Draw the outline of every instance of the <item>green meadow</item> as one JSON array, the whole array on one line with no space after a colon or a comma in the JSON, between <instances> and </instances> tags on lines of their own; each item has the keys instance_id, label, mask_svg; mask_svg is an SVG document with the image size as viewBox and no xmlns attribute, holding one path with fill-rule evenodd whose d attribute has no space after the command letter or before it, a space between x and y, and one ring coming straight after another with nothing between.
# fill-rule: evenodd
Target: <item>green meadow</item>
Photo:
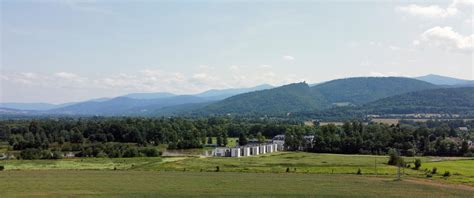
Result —
<instances>
[{"instance_id":1,"label":"green meadow","mask_svg":"<svg viewBox=\"0 0 474 198\"><path fill-rule=\"evenodd\" d=\"M271 197L290 196L312 196L317 195L332 197L399 197L403 196L416 197L467 197L474 193L474 158L434 157L424 157L404 158L408 163L417 158L422 159L422 167L418 170L403 168L402 181L395 181L397 171L397 167L387 165L388 156L325 154L298 152L279 152L265 155L238 158L194 157L116 158L77 158L57 160L12 160L0 161L5 167L5 171L0 171L0 186L7 186L0 193L0 197L17 195L22 196L63 196L67 195L90 196L203 196L213 195L220 196L267 196ZM427 178L424 170L437 167L438 171L431 178ZM452 175L446 178L441 175L448 170ZM356 174L360 168L361 175Z\"/></svg>"},{"instance_id":2,"label":"green meadow","mask_svg":"<svg viewBox=\"0 0 474 198\"><path fill-rule=\"evenodd\" d=\"M49 197L72 197L81 196L96 197L177 197L190 196L197 197L222 196L245 197L350 197L470 197L474 191L469 189L452 186L441 186L433 184L428 184L414 180L400 181L395 181L391 178L362 176L358 175L298 174L253 173L211 172L173 172L151 171L106 171L50 170L48 171L8 171L0 172L0 186L2 186L0 197L30 197L34 196Z\"/></svg>"}]
</instances>

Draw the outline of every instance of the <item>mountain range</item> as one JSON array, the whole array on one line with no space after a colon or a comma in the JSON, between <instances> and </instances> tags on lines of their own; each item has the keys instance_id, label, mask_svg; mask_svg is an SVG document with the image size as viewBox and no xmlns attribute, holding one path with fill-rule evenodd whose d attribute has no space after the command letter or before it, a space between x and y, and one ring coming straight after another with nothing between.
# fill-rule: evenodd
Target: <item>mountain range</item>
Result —
<instances>
[{"instance_id":1,"label":"mountain range","mask_svg":"<svg viewBox=\"0 0 474 198\"><path fill-rule=\"evenodd\" d=\"M416 101L437 101L429 105L423 111L446 109L446 105L453 106L444 98L448 96L440 93L448 93L459 100L474 100L471 94L472 89L459 87L473 87L473 81L452 78L435 75L428 75L414 78L394 77L364 77L340 79L309 85L305 82L290 84L278 87L274 87L266 84L250 88L211 90L192 95L179 95L165 92L153 93L134 93L112 98L100 98L82 102L54 105L43 103L0 103L0 114L12 114L19 113L23 114L58 115L92 115L115 116L152 116L185 115L227 115L231 114L240 115L286 115L299 112L322 112L341 107L351 109L363 108L384 113L398 111L406 112L415 109L421 109L422 104ZM467 104L459 103L463 105L453 108L465 112L472 107ZM396 102L404 101L409 103L402 105ZM434 97L429 100L425 97ZM392 106L399 105L398 109Z\"/></svg>"}]
</instances>

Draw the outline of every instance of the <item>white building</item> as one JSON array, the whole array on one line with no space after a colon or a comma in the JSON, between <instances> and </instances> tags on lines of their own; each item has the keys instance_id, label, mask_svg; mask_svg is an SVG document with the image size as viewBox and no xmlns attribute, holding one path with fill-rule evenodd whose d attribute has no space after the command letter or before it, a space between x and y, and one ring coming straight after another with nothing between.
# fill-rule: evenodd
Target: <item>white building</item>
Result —
<instances>
[{"instance_id":1,"label":"white building","mask_svg":"<svg viewBox=\"0 0 474 198\"><path fill-rule=\"evenodd\" d=\"M241 149L238 147L234 147L236 148L231 148L231 157L239 157L242 155L240 155L241 153Z\"/></svg>"},{"instance_id":2,"label":"white building","mask_svg":"<svg viewBox=\"0 0 474 198\"><path fill-rule=\"evenodd\" d=\"M259 148L259 154L265 154L266 153L266 149L265 145L260 145Z\"/></svg>"},{"instance_id":3,"label":"white building","mask_svg":"<svg viewBox=\"0 0 474 198\"><path fill-rule=\"evenodd\" d=\"M234 147L231 148L227 147L216 147L213 153L213 156L220 157L237 157L254 156L262 154L275 152L279 150L277 144L262 144L250 145Z\"/></svg>"},{"instance_id":4,"label":"white building","mask_svg":"<svg viewBox=\"0 0 474 198\"><path fill-rule=\"evenodd\" d=\"M229 157L231 156L230 149L231 148L222 147L218 147L220 148L215 148L214 155L214 156L221 157Z\"/></svg>"},{"instance_id":5,"label":"white building","mask_svg":"<svg viewBox=\"0 0 474 198\"><path fill-rule=\"evenodd\" d=\"M268 153L272 153L273 151L273 144L267 144L269 145L265 145L266 149L266 150Z\"/></svg>"},{"instance_id":6,"label":"white building","mask_svg":"<svg viewBox=\"0 0 474 198\"><path fill-rule=\"evenodd\" d=\"M250 149L252 148L248 147L242 147L241 150L241 155L242 157L246 156L250 156Z\"/></svg>"},{"instance_id":7,"label":"white building","mask_svg":"<svg viewBox=\"0 0 474 198\"><path fill-rule=\"evenodd\" d=\"M258 155L259 153L259 146L251 146L250 148L251 150L250 155Z\"/></svg>"}]
</instances>

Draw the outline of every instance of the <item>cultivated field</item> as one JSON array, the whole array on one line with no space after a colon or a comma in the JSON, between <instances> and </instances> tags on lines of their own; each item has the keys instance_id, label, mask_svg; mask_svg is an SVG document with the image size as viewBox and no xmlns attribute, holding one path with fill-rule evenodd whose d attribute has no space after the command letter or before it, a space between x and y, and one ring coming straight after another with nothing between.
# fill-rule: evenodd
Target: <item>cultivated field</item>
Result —
<instances>
[{"instance_id":1,"label":"cultivated field","mask_svg":"<svg viewBox=\"0 0 474 198\"><path fill-rule=\"evenodd\" d=\"M470 197L474 191L456 186L439 186L435 184L425 183L412 180L399 182L389 178L381 177L366 177L358 175L296 174L251 173L179 172L136 171L8 171L0 173L0 185L2 189L0 197L21 196L25 197L36 196L50 197L55 196L91 196L124 197L131 196L135 197L146 196L176 197L189 196L201 197L218 196L254 197L299 196L304 197L311 196L334 197Z\"/></svg>"}]
</instances>

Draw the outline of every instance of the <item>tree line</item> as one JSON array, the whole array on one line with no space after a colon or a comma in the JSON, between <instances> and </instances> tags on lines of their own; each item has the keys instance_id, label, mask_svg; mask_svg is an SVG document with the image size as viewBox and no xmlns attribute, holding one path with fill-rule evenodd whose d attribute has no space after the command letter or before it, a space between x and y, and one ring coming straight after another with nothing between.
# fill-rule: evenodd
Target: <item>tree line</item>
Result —
<instances>
[{"instance_id":1,"label":"tree line","mask_svg":"<svg viewBox=\"0 0 474 198\"><path fill-rule=\"evenodd\" d=\"M238 137L242 146L250 139L256 139L260 142L280 134L286 134L285 145L290 150L297 150L302 148L308 152L378 154L386 154L391 148L396 149L403 155L426 155L457 156L470 154L468 141L474 137L472 130L474 126L474 121L457 120L453 121L431 121L423 123L404 123L396 125L391 125L371 123L367 124L360 121L349 121L340 126L331 125L319 126L306 126L302 123L272 120L262 121L262 119L237 119L225 117L218 117L194 119L188 118L107 118L95 117L87 118L36 119L32 120L0 120L0 141L5 141L15 150L25 151L25 157L34 158L55 158L61 152L74 151L78 156L109 157L158 156L159 152L149 148L164 144L171 149L177 149L200 148L206 145L226 146L228 142L227 137ZM304 135L314 135L313 142L308 142ZM470 132L459 131L457 127L469 127Z\"/></svg>"}]
</instances>

